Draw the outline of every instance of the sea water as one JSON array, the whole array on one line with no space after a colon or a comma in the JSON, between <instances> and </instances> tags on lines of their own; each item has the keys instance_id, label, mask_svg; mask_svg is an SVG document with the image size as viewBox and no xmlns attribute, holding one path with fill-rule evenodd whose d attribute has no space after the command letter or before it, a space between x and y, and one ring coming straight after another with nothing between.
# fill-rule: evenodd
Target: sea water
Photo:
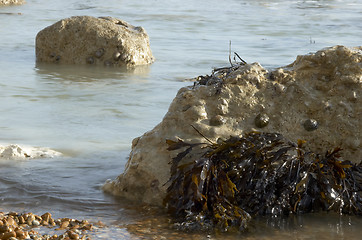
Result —
<instances>
[{"instance_id":1,"label":"sea water","mask_svg":"<svg viewBox=\"0 0 362 240\"><path fill-rule=\"evenodd\" d=\"M356 46L361 45L362 29L362 2L357 0L223 0L178 1L174 0L111 0L105 1L87 0L83 1L67 0L58 1L28 0L25 5L0 7L0 145L15 144L48 147L63 153L62 157L25 160L0 160L0 211L32 212L39 214L49 211L56 217L86 218L104 222L110 227L97 231L94 239L163 239L237 239L242 237L250 239L356 239L362 234L360 217L340 216L332 214L311 214L283 219L263 219L256 221L249 232L240 234L186 233L174 230L166 215L146 206L142 208L134 204L103 193L100 188L107 178L113 179L123 171L131 146L132 139L153 128L162 119L179 88L192 84L186 79L211 73L213 67L223 67L229 64L229 51L236 52L248 63L258 62L267 69L283 66L293 62L297 55L313 52L322 48L335 45ZM150 38L151 48L156 59L154 64L129 71L106 67L70 66L35 63L35 36L39 31L61 19L75 15L111 16L145 28Z\"/></svg>"}]
</instances>

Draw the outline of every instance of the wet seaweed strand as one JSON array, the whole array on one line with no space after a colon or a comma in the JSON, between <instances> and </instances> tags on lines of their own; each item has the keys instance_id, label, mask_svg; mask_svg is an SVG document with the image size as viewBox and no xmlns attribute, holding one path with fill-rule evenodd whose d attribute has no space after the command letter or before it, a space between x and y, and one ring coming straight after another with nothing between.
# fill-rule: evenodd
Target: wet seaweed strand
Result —
<instances>
[{"instance_id":1,"label":"wet seaweed strand","mask_svg":"<svg viewBox=\"0 0 362 240\"><path fill-rule=\"evenodd\" d=\"M185 148L172 161L170 182L164 202L168 210L176 219L180 227L188 229L217 227L223 231L234 229L242 230L246 229L252 216L261 215L281 216L296 213L305 213L323 211L333 211L343 214L353 214L362 215L362 164L353 164L349 161L343 161L339 154L342 149L336 148L331 151L327 151L325 155L320 155L306 150L303 146L303 141L293 143L277 133L267 133L251 132L242 137L232 137L217 144L209 144L203 148L204 152L201 157L189 163L180 165L181 160L200 144L189 144L182 141L175 142L170 140L166 141L170 151Z\"/></svg>"}]
</instances>

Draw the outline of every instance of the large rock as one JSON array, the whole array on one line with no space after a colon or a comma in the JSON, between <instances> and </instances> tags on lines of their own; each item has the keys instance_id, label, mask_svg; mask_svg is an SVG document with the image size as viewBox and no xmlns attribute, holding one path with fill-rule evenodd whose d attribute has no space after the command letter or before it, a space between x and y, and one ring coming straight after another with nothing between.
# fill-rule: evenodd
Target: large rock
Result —
<instances>
[{"instance_id":1,"label":"large rock","mask_svg":"<svg viewBox=\"0 0 362 240\"><path fill-rule=\"evenodd\" d=\"M0 6L5 5L17 5L24 4L25 2L25 0L0 0Z\"/></svg>"},{"instance_id":2,"label":"large rock","mask_svg":"<svg viewBox=\"0 0 362 240\"><path fill-rule=\"evenodd\" d=\"M178 154L167 150L166 139L176 140L178 137L186 142L207 142L201 133L210 140L216 142L218 138L228 138L232 135L240 135L250 131L277 132L283 134L287 138L295 142L299 139L306 140L305 146L311 150L323 154L327 151L337 146L342 148L342 157L357 163L361 161L362 151L361 143L362 113L361 91L362 87L362 47L356 48L348 48L341 46L330 47L312 54L298 57L292 64L269 72L257 63L241 65L232 69L217 70L212 76L198 77L199 82L192 86L181 88L177 94L162 122L153 129L142 136L133 140L132 151L124 172L118 178L103 185L105 190L114 194L124 196L129 199L157 205L161 204L166 192L167 182L170 176L170 159ZM196 131L191 125L195 127L200 133Z\"/></svg>"},{"instance_id":3,"label":"large rock","mask_svg":"<svg viewBox=\"0 0 362 240\"><path fill-rule=\"evenodd\" d=\"M54 24L40 31L36 37L36 58L37 62L45 62L75 64L96 64L122 66L127 66L127 67L152 63L154 60L149 44L149 38L145 30L141 27L135 27L122 20L110 17L102 17L98 18L87 16L76 16L61 20Z\"/></svg>"}]
</instances>

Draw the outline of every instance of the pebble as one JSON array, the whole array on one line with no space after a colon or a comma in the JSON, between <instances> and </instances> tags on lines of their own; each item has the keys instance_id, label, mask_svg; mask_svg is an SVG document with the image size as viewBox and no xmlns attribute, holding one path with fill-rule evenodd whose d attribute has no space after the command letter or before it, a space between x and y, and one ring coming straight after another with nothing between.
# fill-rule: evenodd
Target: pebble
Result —
<instances>
[{"instance_id":1,"label":"pebble","mask_svg":"<svg viewBox=\"0 0 362 240\"><path fill-rule=\"evenodd\" d=\"M87 231L91 231L93 229L93 225L86 220L79 221L79 220L67 218L63 218L55 220L52 218L50 213L46 213L40 216L36 215L32 213L20 214L13 212L6 214L0 211L0 240L21 240L28 239L49 240L72 239L70 240L86 239L90 239L88 235L86 235ZM61 236L55 235L42 235L37 231L32 228L35 227L38 229L40 227L55 227L57 226L59 227L53 230L65 230L64 234L60 235ZM104 226L104 224L100 222L95 223L100 226Z\"/></svg>"},{"instance_id":2,"label":"pebble","mask_svg":"<svg viewBox=\"0 0 362 240\"><path fill-rule=\"evenodd\" d=\"M72 231L69 231L67 232L69 237L71 238L69 239L73 239L78 240L79 239L79 235L76 233Z\"/></svg>"},{"instance_id":3,"label":"pebble","mask_svg":"<svg viewBox=\"0 0 362 240\"><path fill-rule=\"evenodd\" d=\"M19 216L18 219L18 220L20 224L24 224L25 222L24 217L23 216Z\"/></svg>"},{"instance_id":4,"label":"pebble","mask_svg":"<svg viewBox=\"0 0 362 240\"><path fill-rule=\"evenodd\" d=\"M49 222L49 221L51 218L51 214L47 212L48 213L44 213L41 217L43 221L48 222Z\"/></svg>"},{"instance_id":5,"label":"pebble","mask_svg":"<svg viewBox=\"0 0 362 240\"><path fill-rule=\"evenodd\" d=\"M5 240L7 240L13 237L16 237L16 233L12 231L13 232L8 232L0 234L0 239Z\"/></svg>"},{"instance_id":6,"label":"pebble","mask_svg":"<svg viewBox=\"0 0 362 240\"><path fill-rule=\"evenodd\" d=\"M40 224L41 223L37 220L33 220L32 225L35 226L39 226Z\"/></svg>"}]
</instances>

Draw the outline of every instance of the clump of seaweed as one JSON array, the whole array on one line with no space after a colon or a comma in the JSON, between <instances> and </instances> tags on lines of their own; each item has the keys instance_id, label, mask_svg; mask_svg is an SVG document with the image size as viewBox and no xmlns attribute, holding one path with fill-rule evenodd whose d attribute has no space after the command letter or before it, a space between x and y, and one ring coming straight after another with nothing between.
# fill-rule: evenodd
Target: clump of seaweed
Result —
<instances>
[{"instance_id":1,"label":"clump of seaweed","mask_svg":"<svg viewBox=\"0 0 362 240\"><path fill-rule=\"evenodd\" d=\"M195 83L194 81L194 86L199 85L216 85L218 89L217 92L220 92L222 87L223 83L222 79L231 73L236 71L239 67L247 64L247 62L241 58L237 52L234 52L234 56L233 58L234 62L232 62L231 55L231 40L229 43L229 60L230 66L222 67L218 68L214 68L211 75L201 76L197 77Z\"/></svg>"},{"instance_id":2,"label":"clump of seaweed","mask_svg":"<svg viewBox=\"0 0 362 240\"><path fill-rule=\"evenodd\" d=\"M341 159L340 154L341 148L336 148L331 151L327 151L325 155L320 155L306 150L301 140L296 143L289 141L280 134L252 132L242 137L232 137L219 143L205 144L201 157L185 164L178 164L195 147L202 144L188 144L181 140L175 141L167 140L168 150L185 149L178 154L172 161L170 182L164 202L169 212L175 216L181 227L187 229L216 227L224 232L233 229L245 230L252 216L260 215L281 216L296 213L305 213L323 211L333 211L343 214L353 214L362 215L362 168L361 163L357 165Z\"/></svg>"}]
</instances>

